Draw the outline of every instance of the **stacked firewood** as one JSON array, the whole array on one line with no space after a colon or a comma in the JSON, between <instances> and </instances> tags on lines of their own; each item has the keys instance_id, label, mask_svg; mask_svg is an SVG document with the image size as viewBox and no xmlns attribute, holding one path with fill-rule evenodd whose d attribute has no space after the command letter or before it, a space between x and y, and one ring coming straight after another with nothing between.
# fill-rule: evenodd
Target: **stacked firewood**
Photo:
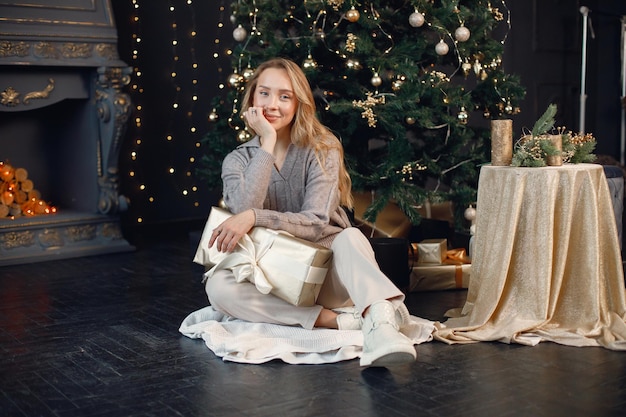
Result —
<instances>
[{"instance_id":1,"label":"stacked firewood","mask_svg":"<svg viewBox=\"0 0 626 417\"><path fill-rule=\"evenodd\" d=\"M9 217L31 216L55 213L57 209L41 199L41 195L39 191L35 189L33 181L29 179L27 170L23 168L14 168L10 163L0 161L0 218Z\"/></svg>"}]
</instances>

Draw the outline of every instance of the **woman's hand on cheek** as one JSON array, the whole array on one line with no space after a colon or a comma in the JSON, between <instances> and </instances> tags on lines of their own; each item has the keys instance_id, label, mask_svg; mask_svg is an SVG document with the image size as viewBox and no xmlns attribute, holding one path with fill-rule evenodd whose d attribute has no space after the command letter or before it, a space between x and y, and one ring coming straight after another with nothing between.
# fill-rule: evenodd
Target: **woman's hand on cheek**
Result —
<instances>
[{"instance_id":1,"label":"woman's hand on cheek","mask_svg":"<svg viewBox=\"0 0 626 417\"><path fill-rule=\"evenodd\" d=\"M261 137L270 137L276 135L276 131L269 121L265 118L264 113L264 109L261 107L251 107L244 113L247 124L253 130Z\"/></svg>"}]
</instances>

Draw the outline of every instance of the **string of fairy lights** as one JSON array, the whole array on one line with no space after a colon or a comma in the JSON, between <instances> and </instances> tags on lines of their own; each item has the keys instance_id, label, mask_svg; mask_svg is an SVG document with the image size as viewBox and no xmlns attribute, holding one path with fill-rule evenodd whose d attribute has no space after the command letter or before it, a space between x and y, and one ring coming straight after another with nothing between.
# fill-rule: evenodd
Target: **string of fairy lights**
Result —
<instances>
[{"instance_id":1,"label":"string of fairy lights","mask_svg":"<svg viewBox=\"0 0 626 417\"><path fill-rule=\"evenodd\" d=\"M322 42L328 50L345 60L345 67L357 70L361 70L361 63L344 52L340 46L331 46L326 41L329 34L336 30L343 19L356 23L364 13L377 27L371 36L388 38L389 45L381 54L389 54L395 45L394 38L378 24L379 12L371 5L350 1L351 7L345 13L330 15L329 10L339 11L347 0L329 0L307 7L307 0L304 3L307 12L306 21L295 18L291 9L285 10L285 21L292 20L309 27L309 34L305 29L303 36L291 36L284 39L299 43ZM485 57L482 53L464 56L459 49L459 44L467 41L472 35L461 16L457 5L454 10L458 17L458 26L452 31L426 15L417 5L407 19L410 26L417 28L424 26L429 28L438 34L440 40L432 46L438 55L447 55L452 49L457 63L445 77L448 81L460 71L467 77L473 71L478 79L485 80L488 76L488 72L501 66L502 62L500 57L494 59L490 62L483 62ZM256 38L260 38L258 0L237 0L241 3L251 4L250 11L239 17L234 9L230 21L237 24L232 33L233 40L240 43L240 58L234 61L231 75L227 79L227 84L241 95L245 88L246 72L252 73L249 62L246 69L243 65L248 47ZM506 25L506 30L500 42L504 46L511 30L511 14L505 0L498 0L496 7L488 0L485 5L496 21L503 21ZM501 112L505 114L517 114L521 109L512 105L506 91L500 91L497 78L493 78L493 87L500 99ZM247 141L250 135L238 121L238 99L234 99L229 123L230 127L237 132L240 141ZM371 68L371 83L375 90L370 100L378 99L384 101L385 93L378 91L383 82L380 68ZM305 69L316 69L318 65L309 45L309 54L302 64ZM467 123L469 112L462 106L457 116L461 123ZM399 75L392 82L393 90L398 89L404 81L403 76ZM353 41L349 32L345 41L345 50L349 52ZM483 114L486 119L492 116L486 108ZM372 123L373 119L369 116L368 123ZM211 114L216 118L215 108Z\"/></svg>"},{"instance_id":2,"label":"string of fairy lights","mask_svg":"<svg viewBox=\"0 0 626 417\"><path fill-rule=\"evenodd\" d=\"M172 204L166 200L173 193L181 198L174 203L192 209L202 209L199 181L194 174L202 152L202 136L210 128L209 124L217 118L217 112L207 104L206 90L219 91L244 85L240 82L233 82L233 76L242 81L254 71L245 53L237 60L231 60L233 51L226 46L234 40L244 44L243 52L252 39L259 35L256 23L257 15L254 11L248 16L249 24L246 29L236 25L226 0L220 0L208 6L195 0L172 0L156 4L147 0L131 0L134 11L131 17L132 43L131 65L134 70L130 87L133 105L133 122L129 127L130 145L128 149L129 170L126 174L131 188L135 189L130 200L136 223L142 223L162 204ZM484 70L499 63L481 63L477 57L461 57L456 44L467 40L471 34L460 19L458 29L452 32L444 28L432 27L441 34L441 41L434 46L441 55L448 53L448 44L443 42L444 38L451 40L450 44L458 63L454 73L460 69L466 74L472 70L484 76ZM143 16L167 15L169 27L162 30L168 44L158 51L161 56L155 61L161 68L142 68L149 61L144 53L149 48L143 43L144 30L156 30L151 26L144 26ZM143 114L155 114L153 106L159 105L146 98L146 87L163 89L162 97L171 97L165 128L157 135L146 136ZM166 150L159 157L163 160L159 175L147 171L144 162L154 148L154 141L159 141L157 148ZM323 12L314 19L312 36L324 38L325 32L335 28ZM198 25L196 13L200 6L219 12L215 27L206 24ZM169 70L169 81L156 87L146 83L143 71L158 71ZM413 26L437 26L416 9L408 18L408 23ZM211 38L209 54L198 55L198 41ZM510 16L505 0L500 0L502 18L510 30ZM389 40L389 51L394 47L394 38L380 27L378 33ZM377 68L372 68L372 85L376 88L380 77ZM233 74L223 74L220 62L230 62L236 66L225 69ZM304 65L316 66L315 57L310 55ZM345 18L358 18L358 10L351 10ZM361 9L361 13L376 15L376 10ZM238 103L235 98L232 119L237 111ZM217 71L215 78L206 76L212 71ZM167 7L166 10L155 11L154 7ZM238 126L234 122L231 126L237 131ZM335 1L329 0L328 4L331 8ZM506 42L507 32L501 42Z\"/></svg>"},{"instance_id":3,"label":"string of fairy lights","mask_svg":"<svg viewBox=\"0 0 626 417\"><path fill-rule=\"evenodd\" d=\"M203 104L201 93L215 87L207 83L215 83L215 77L208 77L209 72L216 69L216 62L230 51L224 50L221 39L226 13L225 0L220 0L217 27L206 27L198 25L194 0L169 1L162 13L168 16L169 26L166 39L169 47L162 50L162 59L155 61L164 68L141 68L147 61L143 44L143 18L149 10L154 13L155 4L145 0L131 0L134 12L131 17L132 42L131 63L133 74L130 86L133 105L133 122L129 126L130 145L127 157L130 162L127 174L131 187L135 189L131 201L135 223L144 223L157 204L163 204L167 194L173 192L180 197L180 204L192 209L201 209L199 180L194 175L201 150L201 139L208 127L207 109ZM171 97L165 130L158 136L147 138L144 123L147 107L158 104L146 101L146 88L156 88L145 83L144 71L169 70L169 82L158 88L163 90L162 97ZM167 161L159 168L166 171L155 175L146 170L143 163L155 147L167 150L158 156ZM204 37L213 36L211 53L207 56L198 56L198 40L201 34L199 30L205 30ZM161 141L148 147L148 141ZM181 151L189 154L181 156ZM217 87L223 90L224 84ZM162 178L166 178L164 185Z\"/></svg>"}]
</instances>

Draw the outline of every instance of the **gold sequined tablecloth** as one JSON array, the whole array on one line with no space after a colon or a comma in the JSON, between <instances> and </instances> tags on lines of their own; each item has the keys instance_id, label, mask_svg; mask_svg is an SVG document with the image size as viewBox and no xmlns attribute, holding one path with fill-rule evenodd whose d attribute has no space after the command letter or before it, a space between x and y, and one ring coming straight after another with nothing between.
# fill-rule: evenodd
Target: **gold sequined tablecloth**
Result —
<instances>
[{"instance_id":1,"label":"gold sequined tablecloth","mask_svg":"<svg viewBox=\"0 0 626 417\"><path fill-rule=\"evenodd\" d=\"M472 274L466 302L462 309L451 310L447 314L450 319L439 325L434 338L449 343L488 341L534 345L544 340L572 346L601 346L616 350L626 350L626 309L623 268L611 198L602 166L594 164L568 164L560 167L529 168L482 166L479 179L475 240L472 258Z\"/></svg>"}]
</instances>

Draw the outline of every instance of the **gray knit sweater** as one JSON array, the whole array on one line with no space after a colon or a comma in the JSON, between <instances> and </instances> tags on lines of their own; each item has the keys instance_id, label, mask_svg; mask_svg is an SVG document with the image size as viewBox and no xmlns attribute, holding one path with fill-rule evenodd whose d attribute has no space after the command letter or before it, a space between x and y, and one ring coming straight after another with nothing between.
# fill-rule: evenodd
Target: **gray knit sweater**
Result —
<instances>
[{"instance_id":1,"label":"gray knit sweater","mask_svg":"<svg viewBox=\"0 0 626 417\"><path fill-rule=\"evenodd\" d=\"M298 237L329 247L337 233L351 225L346 213L339 205L338 177L339 173L339 151L332 151L326 156L324 170L320 165L312 149L290 144L282 167L279 172L274 165L274 156L260 148L260 138L256 137L239 146L225 157L222 166L223 196L225 204L232 213L238 213L252 208L257 216L255 225L288 232Z\"/></svg>"}]
</instances>

